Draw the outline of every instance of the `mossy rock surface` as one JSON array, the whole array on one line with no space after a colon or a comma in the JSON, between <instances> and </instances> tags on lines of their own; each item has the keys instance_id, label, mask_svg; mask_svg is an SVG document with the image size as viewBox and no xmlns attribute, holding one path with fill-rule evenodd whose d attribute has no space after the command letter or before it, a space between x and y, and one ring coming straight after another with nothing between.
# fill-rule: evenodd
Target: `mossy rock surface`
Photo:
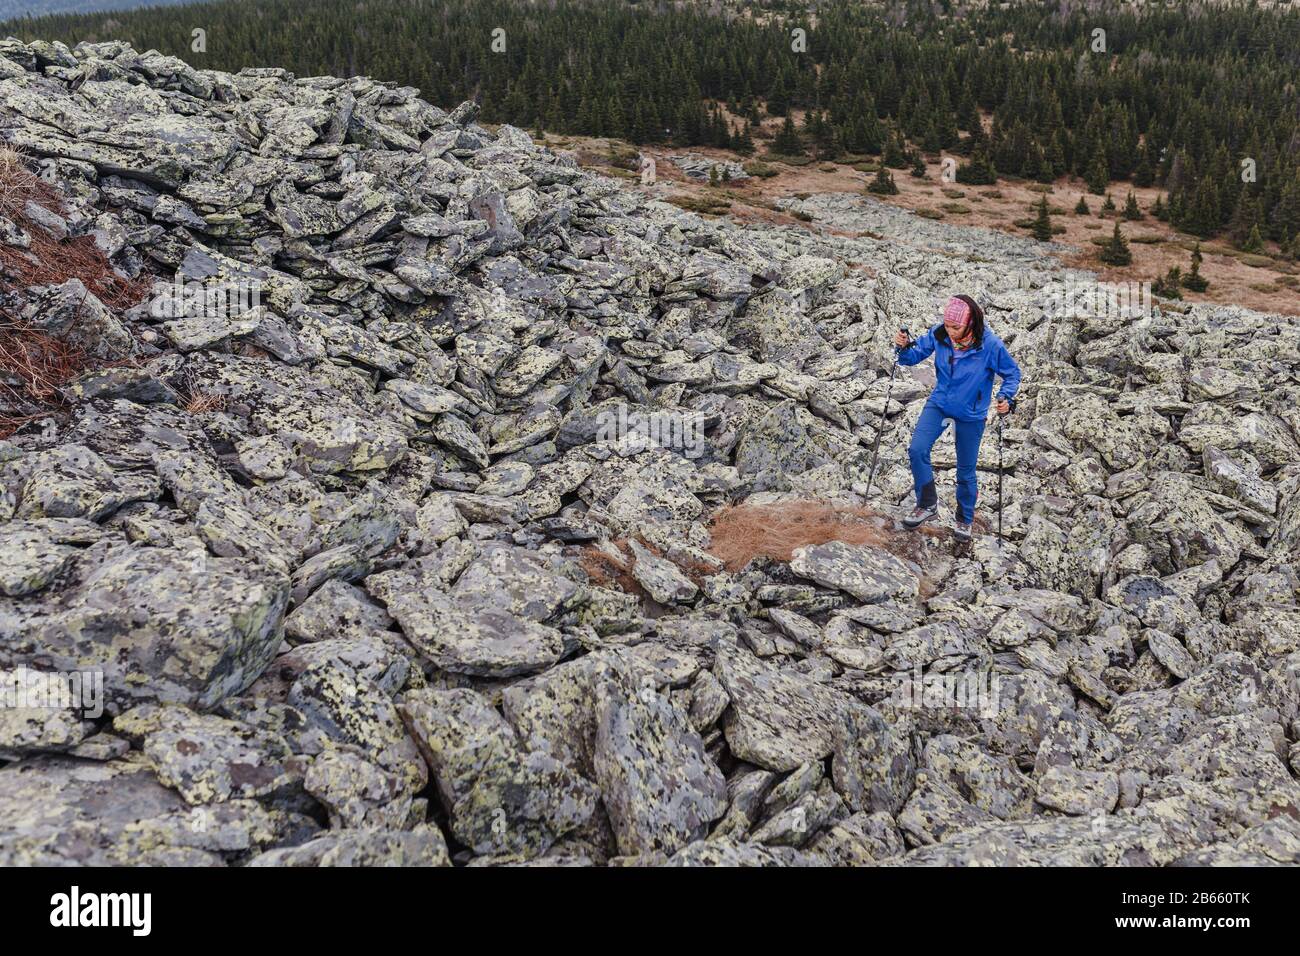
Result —
<instances>
[{"instance_id":1,"label":"mossy rock surface","mask_svg":"<svg viewBox=\"0 0 1300 956\"><path fill-rule=\"evenodd\" d=\"M721 215L727 213L731 208L731 202L716 197L704 196L679 195L668 197L667 201L687 211L708 215Z\"/></svg>"},{"instance_id":2,"label":"mossy rock surface","mask_svg":"<svg viewBox=\"0 0 1300 956\"><path fill-rule=\"evenodd\" d=\"M776 162L795 167L805 167L812 164L815 160L810 156L793 156L772 152L768 152L764 158L770 162Z\"/></svg>"}]
</instances>

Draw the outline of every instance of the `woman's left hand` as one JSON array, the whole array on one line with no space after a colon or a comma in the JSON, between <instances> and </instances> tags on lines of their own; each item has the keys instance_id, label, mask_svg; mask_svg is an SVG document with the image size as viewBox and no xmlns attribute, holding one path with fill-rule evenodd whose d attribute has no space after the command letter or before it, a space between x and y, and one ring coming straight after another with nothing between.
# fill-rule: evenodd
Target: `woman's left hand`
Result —
<instances>
[{"instance_id":1,"label":"woman's left hand","mask_svg":"<svg viewBox=\"0 0 1300 956\"><path fill-rule=\"evenodd\" d=\"M996 409L999 415L1007 415L1010 411L1010 404L1007 399L1002 398L997 400Z\"/></svg>"}]
</instances>

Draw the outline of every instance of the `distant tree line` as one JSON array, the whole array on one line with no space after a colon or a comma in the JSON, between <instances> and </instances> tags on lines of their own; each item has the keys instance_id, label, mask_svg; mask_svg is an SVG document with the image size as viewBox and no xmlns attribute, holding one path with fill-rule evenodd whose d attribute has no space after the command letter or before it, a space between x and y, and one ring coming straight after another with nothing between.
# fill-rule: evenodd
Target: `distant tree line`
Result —
<instances>
[{"instance_id":1,"label":"distant tree line","mask_svg":"<svg viewBox=\"0 0 1300 956\"><path fill-rule=\"evenodd\" d=\"M783 123L774 152L813 152L824 157L879 155L892 168L916 166L917 151L965 154L963 182L989 182L1004 174L1049 182L1065 173L1079 175L1098 196L1114 181L1162 186L1168 197L1161 214L1182 230L1206 237L1226 231L1239 245L1269 238L1300 254L1300 11L1289 6L1128 4L1020 3L972 8L946 0L913 0L881 6L854 0L822 0L812 14L799 2L724 5L585 0L223 0L189 6L11 21L0 32L67 41L121 39L220 70L277 64L302 75L362 73L419 87L429 100L447 105L472 96L482 104L484 119L555 132L754 151L754 126L766 116L801 115L800 124ZM191 53L191 29L205 29L207 52Z\"/></svg>"}]
</instances>

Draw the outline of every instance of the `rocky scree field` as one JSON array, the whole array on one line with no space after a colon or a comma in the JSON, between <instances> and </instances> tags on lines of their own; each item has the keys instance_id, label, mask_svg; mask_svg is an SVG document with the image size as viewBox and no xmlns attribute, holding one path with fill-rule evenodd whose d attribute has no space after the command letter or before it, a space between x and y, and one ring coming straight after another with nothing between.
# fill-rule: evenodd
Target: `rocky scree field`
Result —
<instances>
[{"instance_id":1,"label":"rocky scree field","mask_svg":"<svg viewBox=\"0 0 1300 956\"><path fill-rule=\"evenodd\" d=\"M752 227L704 219L588 171L510 127L482 128L469 102L447 113L407 89L362 78L298 78L274 68L215 73L117 43L64 45L0 41L0 138L50 190L7 202L0 232L6 353L48 339L70 350L62 369L3 368L11 435L0 443L0 670L102 674L103 714L39 706L0 708L0 864L374 865L1280 864L1300 862L1299 324L1293 319L1204 304L1133 321L1053 313L1051 287L1069 277L1029 241L927 222L921 246L905 224L885 238L835 238L816 226L818 210L874 216L865 197L807 200L812 228ZM1005 430L1005 541L985 532L960 552L943 530L908 537L892 521L911 495L905 446L927 391L922 369L898 375L886 404L893 328L921 330L953 291L973 292L1026 371L1021 404ZM607 424L627 412L668 414L703 429L698 448L665 447ZM899 690L941 677L977 679L990 692L976 708ZM982 515L992 527L996 460L992 434L983 451ZM211 306L233 287L258 289L258 305L240 313ZM944 504L952 498L952 445L935 448ZM883 412L881 466L866 500L870 451ZM809 515L807 540L792 540L790 515ZM180 281L217 298L164 295Z\"/></svg>"}]
</instances>

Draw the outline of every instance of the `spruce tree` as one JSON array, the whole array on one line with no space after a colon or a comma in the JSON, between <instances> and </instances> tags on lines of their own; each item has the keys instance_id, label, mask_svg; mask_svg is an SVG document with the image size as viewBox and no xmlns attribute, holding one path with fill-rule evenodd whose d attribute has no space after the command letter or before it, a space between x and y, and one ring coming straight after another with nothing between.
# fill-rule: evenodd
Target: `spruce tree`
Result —
<instances>
[{"instance_id":1,"label":"spruce tree","mask_svg":"<svg viewBox=\"0 0 1300 956\"><path fill-rule=\"evenodd\" d=\"M1143 219L1143 215L1138 206L1134 195L1130 190L1123 213L1123 217L1129 221L1138 221Z\"/></svg>"},{"instance_id":2,"label":"spruce tree","mask_svg":"<svg viewBox=\"0 0 1300 956\"><path fill-rule=\"evenodd\" d=\"M1100 196L1106 192L1106 187L1109 182L1109 172L1104 151L1098 146L1095 150L1089 163L1085 178L1089 192Z\"/></svg>"},{"instance_id":3,"label":"spruce tree","mask_svg":"<svg viewBox=\"0 0 1300 956\"><path fill-rule=\"evenodd\" d=\"M1191 267L1189 272L1182 276L1181 280L1183 287L1193 292L1203 293L1209 288L1209 282L1200 273L1200 266L1203 258L1200 249L1200 243L1197 242L1191 254Z\"/></svg>"},{"instance_id":4,"label":"spruce tree","mask_svg":"<svg viewBox=\"0 0 1300 956\"><path fill-rule=\"evenodd\" d=\"M806 153L802 140L790 116L787 115L778 134L773 141L772 152L781 155L794 157L806 155Z\"/></svg>"},{"instance_id":5,"label":"spruce tree","mask_svg":"<svg viewBox=\"0 0 1300 956\"><path fill-rule=\"evenodd\" d=\"M1228 233L1233 242L1240 248L1244 247L1250 236L1253 229L1259 226L1262 219L1262 206L1258 198L1254 197L1243 191L1236 202L1235 207L1227 228Z\"/></svg>"},{"instance_id":6,"label":"spruce tree","mask_svg":"<svg viewBox=\"0 0 1300 956\"><path fill-rule=\"evenodd\" d=\"M782 74L778 72L775 80L768 94L766 101L767 112L773 116L783 116L787 114L789 107L788 93L783 81Z\"/></svg>"},{"instance_id":7,"label":"spruce tree","mask_svg":"<svg viewBox=\"0 0 1300 956\"><path fill-rule=\"evenodd\" d=\"M1132 256L1126 239L1121 232L1119 223L1116 221L1112 236L1102 248L1100 258L1103 263L1116 266L1126 266L1131 264Z\"/></svg>"},{"instance_id":8,"label":"spruce tree","mask_svg":"<svg viewBox=\"0 0 1300 956\"><path fill-rule=\"evenodd\" d=\"M1075 214L1085 216L1090 215L1090 209L1086 201L1085 197L1081 194L1074 210Z\"/></svg>"},{"instance_id":9,"label":"spruce tree","mask_svg":"<svg viewBox=\"0 0 1300 956\"><path fill-rule=\"evenodd\" d=\"M961 165L957 170L956 177L959 183L974 185L989 185L997 182L997 172L986 144L982 143L975 148L970 163Z\"/></svg>"},{"instance_id":10,"label":"spruce tree","mask_svg":"<svg viewBox=\"0 0 1300 956\"><path fill-rule=\"evenodd\" d=\"M869 183L867 188L870 193L881 195L896 195L899 191L888 168L882 165L878 170L873 180Z\"/></svg>"},{"instance_id":11,"label":"spruce tree","mask_svg":"<svg viewBox=\"0 0 1300 956\"><path fill-rule=\"evenodd\" d=\"M1181 289L1184 279L1178 266L1172 266L1164 277L1157 277L1152 284L1152 293L1166 299L1175 299L1179 300L1182 298Z\"/></svg>"},{"instance_id":12,"label":"spruce tree","mask_svg":"<svg viewBox=\"0 0 1300 956\"><path fill-rule=\"evenodd\" d=\"M1052 229L1046 195L1043 193L1037 206L1037 215L1032 230L1035 240L1042 242L1047 242L1051 240L1052 234Z\"/></svg>"},{"instance_id":13,"label":"spruce tree","mask_svg":"<svg viewBox=\"0 0 1300 956\"><path fill-rule=\"evenodd\" d=\"M1141 187L1150 187L1154 182L1154 174L1147 144L1145 142L1140 150L1138 164L1134 172L1133 179L1134 185Z\"/></svg>"},{"instance_id":14,"label":"spruce tree","mask_svg":"<svg viewBox=\"0 0 1300 956\"><path fill-rule=\"evenodd\" d=\"M755 145L752 137L751 124L747 119L736 144L736 151L746 155L752 155L755 150Z\"/></svg>"},{"instance_id":15,"label":"spruce tree","mask_svg":"<svg viewBox=\"0 0 1300 956\"><path fill-rule=\"evenodd\" d=\"M1099 217L1105 218L1110 214L1115 212L1117 208L1110 193L1107 193L1104 201L1099 212Z\"/></svg>"},{"instance_id":16,"label":"spruce tree","mask_svg":"<svg viewBox=\"0 0 1300 956\"><path fill-rule=\"evenodd\" d=\"M1300 237L1300 170L1298 170L1282 188L1277 201L1270 211L1269 218L1270 229L1274 237L1281 241L1290 238Z\"/></svg>"},{"instance_id":17,"label":"spruce tree","mask_svg":"<svg viewBox=\"0 0 1300 956\"><path fill-rule=\"evenodd\" d=\"M899 169L906 168L909 163L901 136L896 129L891 131L886 141L882 157L882 164L887 167Z\"/></svg>"}]
</instances>

